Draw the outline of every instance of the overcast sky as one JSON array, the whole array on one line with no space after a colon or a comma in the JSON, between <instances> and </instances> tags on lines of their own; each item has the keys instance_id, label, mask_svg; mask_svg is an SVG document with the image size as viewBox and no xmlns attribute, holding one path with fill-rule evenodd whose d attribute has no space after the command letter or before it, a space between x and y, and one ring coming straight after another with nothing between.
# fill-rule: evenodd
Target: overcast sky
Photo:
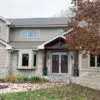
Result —
<instances>
[{"instance_id":1,"label":"overcast sky","mask_svg":"<svg viewBox=\"0 0 100 100\"><path fill-rule=\"evenodd\" d=\"M70 0L0 0L0 16L7 18L26 18L31 17L29 18L34 17L51 17L55 15L61 11L62 10L66 9L70 7Z\"/></svg>"}]
</instances>

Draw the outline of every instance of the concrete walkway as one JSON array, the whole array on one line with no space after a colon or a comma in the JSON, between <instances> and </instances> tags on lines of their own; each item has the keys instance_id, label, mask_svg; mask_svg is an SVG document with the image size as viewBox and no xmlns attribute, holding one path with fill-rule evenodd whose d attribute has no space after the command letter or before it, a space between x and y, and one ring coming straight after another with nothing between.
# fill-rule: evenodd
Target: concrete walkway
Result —
<instances>
[{"instance_id":1,"label":"concrete walkway","mask_svg":"<svg viewBox=\"0 0 100 100\"><path fill-rule=\"evenodd\" d=\"M5 85L3 86L8 85L8 88L0 89L0 95L2 93L6 93L19 92L25 91L34 90L42 88L48 88L52 87L65 85L65 83L49 82L47 83L33 83L35 84L27 83L20 84L18 83L0 83L0 85Z\"/></svg>"}]
</instances>

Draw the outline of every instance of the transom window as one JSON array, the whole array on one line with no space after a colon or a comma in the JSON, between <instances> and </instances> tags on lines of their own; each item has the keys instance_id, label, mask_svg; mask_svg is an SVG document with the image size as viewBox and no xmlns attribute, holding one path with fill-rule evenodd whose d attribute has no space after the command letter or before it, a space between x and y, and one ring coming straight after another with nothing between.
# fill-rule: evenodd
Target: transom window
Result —
<instances>
[{"instance_id":1,"label":"transom window","mask_svg":"<svg viewBox=\"0 0 100 100\"><path fill-rule=\"evenodd\" d=\"M100 55L96 56L94 55L90 55L90 67L100 67Z\"/></svg>"},{"instance_id":2,"label":"transom window","mask_svg":"<svg viewBox=\"0 0 100 100\"><path fill-rule=\"evenodd\" d=\"M38 30L25 30L27 31L23 31L22 34L22 38L39 38L40 36L40 31Z\"/></svg>"}]
</instances>

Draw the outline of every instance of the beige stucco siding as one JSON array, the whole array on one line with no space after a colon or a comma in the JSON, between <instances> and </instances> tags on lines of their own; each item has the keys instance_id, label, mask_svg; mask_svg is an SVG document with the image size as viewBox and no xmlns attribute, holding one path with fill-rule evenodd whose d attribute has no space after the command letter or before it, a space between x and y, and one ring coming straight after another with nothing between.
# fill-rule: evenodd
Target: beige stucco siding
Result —
<instances>
[{"instance_id":1,"label":"beige stucco siding","mask_svg":"<svg viewBox=\"0 0 100 100\"><path fill-rule=\"evenodd\" d=\"M9 42L9 28L6 24L6 23L1 20L0 21L0 39L5 40L3 41Z\"/></svg>"},{"instance_id":2,"label":"beige stucco siding","mask_svg":"<svg viewBox=\"0 0 100 100\"><path fill-rule=\"evenodd\" d=\"M8 64L7 59L8 55L7 50L6 50L4 45L0 44L0 78L4 78L6 76L7 72L7 62Z\"/></svg>"},{"instance_id":3,"label":"beige stucco siding","mask_svg":"<svg viewBox=\"0 0 100 100\"><path fill-rule=\"evenodd\" d=\"M40 38L29 38L30 39L22 38L22 32L26 30L30 30L30 29L15 29L15 30L13 30L10 32L10 39L11 41L46 41L50 39L53 37L56 36L60 29L62 29L62 28L45 28L44 30L43 28L38 29L40 30ZM33 30L35 30L33 29ZM32 30L32 29L31 29Z\"/></svg>"}]
</instances>

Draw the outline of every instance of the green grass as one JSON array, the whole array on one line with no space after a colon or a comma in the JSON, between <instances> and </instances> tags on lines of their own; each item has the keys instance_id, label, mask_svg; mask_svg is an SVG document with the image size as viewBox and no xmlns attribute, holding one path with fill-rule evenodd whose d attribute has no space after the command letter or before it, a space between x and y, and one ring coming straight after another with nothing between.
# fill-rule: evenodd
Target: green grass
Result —
<instances>
[{"instance_id":1,"label":"green grass","mask_svg":"<svg viewBox=\"0 0 100 100\"><path fill-rule=\"evenodd\" d=\"M77 85L65 85L61 87L50 88L46 89L41 89L33 91L25 92L15 93L3 94L0 100L100 100L100 91L98 91L84 87Z\"/></svg>"}]
</instances>

